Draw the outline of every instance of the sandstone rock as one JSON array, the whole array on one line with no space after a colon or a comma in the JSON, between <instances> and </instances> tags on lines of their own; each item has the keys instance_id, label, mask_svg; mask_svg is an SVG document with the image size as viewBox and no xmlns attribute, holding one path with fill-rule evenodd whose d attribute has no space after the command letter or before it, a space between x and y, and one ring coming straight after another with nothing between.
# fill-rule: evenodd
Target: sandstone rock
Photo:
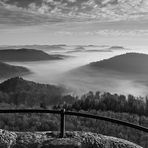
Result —
<instances>
[{"instance_id":1,"label":"sandstone rock","mask_svg":"<svg viewBox=\"0 0 148 148\"><path fill-rule=\"evenodd\" d=\"M10 132L5 130L0 129L0 148L10 148L14 143L15 145L16 141L17 136L14 132Z\"/></svg>"},{"instance_id":2,"label":"sandstone rock","mask_svg":"<svg viewBox=\"0 0 148 148\"><path fill-rule=\"evenodd\" d=\"M105 136L102 135L89 132L66 132L64 138L59 138L59 133L57 132L11 132L4 130L0 130L0 148L143 148L131 142L121 139L113 137Z\"/></svg>"}]
</instances>

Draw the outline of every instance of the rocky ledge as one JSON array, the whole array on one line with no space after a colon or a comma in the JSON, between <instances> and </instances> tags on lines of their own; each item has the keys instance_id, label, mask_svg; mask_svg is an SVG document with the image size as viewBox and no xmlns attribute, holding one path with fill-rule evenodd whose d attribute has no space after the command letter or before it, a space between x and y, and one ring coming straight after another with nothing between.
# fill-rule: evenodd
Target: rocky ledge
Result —
<instances>
[{"instance_id":1,"label":"rocky ledge","mask_svg":"<svg viewBox=\"0 0 148 148\"><path fill-rule=\"evenodd\" d=\"M125 140L107 136L104 136L102 135L89 132L66 132L65 137L63 138L59 138L59 133L57 132L11 132L4 130L0 130L0 148L143 148L135 144Z\"/></svg>"}]
</instances>

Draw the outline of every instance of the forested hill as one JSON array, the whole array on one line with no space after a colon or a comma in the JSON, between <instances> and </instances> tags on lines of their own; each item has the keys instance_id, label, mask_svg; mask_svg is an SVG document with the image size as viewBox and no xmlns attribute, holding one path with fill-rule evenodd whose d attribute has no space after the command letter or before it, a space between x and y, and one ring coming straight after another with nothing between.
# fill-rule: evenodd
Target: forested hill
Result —
<instances>
[{"instance_id":1,"label":"forested hill","mask_svg":"<svg viewBox=\"0 0 148 148\"><path fill-rule=\"evenodd\" d=\"M113 70L121 72L130 73L137 73L148 74L148 56L147 54L133 53L127 53L125 54L113 57L109 59L107 59L89 64L90 67L97 69L97 68L101 68L109 70Z\"/></svg>"},{"instance_id":2,"label":"forested hill","mask_svg":"<svg viewBox=\"0 0 148 148\"><path fill-rule=\"evenodd\" d=\"M64 90L61 88L56 86L44 84L40 84L33 82L25 80L19 77L15 77L8 80L0 84L0 108L3 109L47 109L53 107L53 109L60 109L65 108L66 110L79 111L87 111L88 113L114 118L147 127L148 119L148 98L135 97L130 95L127 97L123 95L96 92L97 93L90 92L80 97L68 95L63 97ZM121 138L126 139L133 142L141 145L146 148L147 140L145 133L125 127L98 120L95 120L83 118L71 117L69 116L66 120L66 131L89 131L103 134ZM58 115L46 114L0 114L0 129L4 129L16 131L55 131L59 130L60 119ZM68 104L65 100L70 100Z\"/></svg>"},{"instance_id":3,"label":"forested hill","mask_svg":"<svg viewBox=\"0 0 148 148\"><path fill-rule=\"evenodd\" d=\"M14 76L18 76L30 73L30 72L27 68L20 66L15 66L11 65L1 62L0 63L0 78L6 78Z\"/></svg>"},{"instance_id":4,"label":"forested hill","mask_svg":"<svg viewBox=\"0 0 148 148\"><path fill-rule=\"evenodd\" d=\"M49 60L56 60L61 59L64 57L61 55L50 55L40 50L31 49L27 49L24 48L20 49L12 49L0 50L0 61L34 61Z\"/></svg>"},{"instance_id":5,"label":"forested hill","mask_svg":"<svg viewBox=\"0 0 148 148\"><path fill-rule=\"evenodd\" d=\"M52 85L42 84L37 83L25 80L19 77L15 77L15 78L8 79L8 80L0 84L0 102L4 102L10 104L12 104L11 103L16 105L23 104L29 106L40 106L40 104L44 104L49 105L59 103L61 97L64 92L64 90L63 88Z\"/></svg>"}]
</instances>

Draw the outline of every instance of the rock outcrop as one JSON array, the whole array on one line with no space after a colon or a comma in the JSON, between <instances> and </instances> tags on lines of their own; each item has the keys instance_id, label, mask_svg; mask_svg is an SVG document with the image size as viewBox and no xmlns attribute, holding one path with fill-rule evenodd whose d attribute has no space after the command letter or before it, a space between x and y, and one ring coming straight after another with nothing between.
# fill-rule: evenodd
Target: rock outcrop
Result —
<instances>
[{"instance_id":1,"label":"rock outcrop","mask_svg":"<svg viewBox=\"0 0 148 148\"><path fill-rule=\"evenodd\" d=\"M142 148L142 147L130 142L125 140L107 136L104 136L102 135L89 132L66 132L64 138L59 138L59 133L57 132L11 132L4 130L0 130L0 148Z\"/></svg>"}]
</instances>

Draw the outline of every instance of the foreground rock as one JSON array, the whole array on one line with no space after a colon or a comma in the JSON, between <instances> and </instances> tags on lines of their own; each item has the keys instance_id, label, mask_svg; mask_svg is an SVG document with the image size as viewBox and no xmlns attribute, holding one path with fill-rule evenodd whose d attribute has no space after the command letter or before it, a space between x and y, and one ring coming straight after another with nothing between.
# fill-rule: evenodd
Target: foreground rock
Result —
<instances>
[{"instance_id":1,"label":"foreground rock","mask_svg":"<svg viewBox=\"0 0 148 148\"><path fill-rule=\"evenodd\" d=\"M66 132L65 137L66 138L59 138L59 133L57 132L33 132L35 133L29 132L11 132L4 130L0 130L0 148L143 148L141 147L125 140L112 137L105 136L98 134L87 132Z\"/></svg>"}]
</instances>

